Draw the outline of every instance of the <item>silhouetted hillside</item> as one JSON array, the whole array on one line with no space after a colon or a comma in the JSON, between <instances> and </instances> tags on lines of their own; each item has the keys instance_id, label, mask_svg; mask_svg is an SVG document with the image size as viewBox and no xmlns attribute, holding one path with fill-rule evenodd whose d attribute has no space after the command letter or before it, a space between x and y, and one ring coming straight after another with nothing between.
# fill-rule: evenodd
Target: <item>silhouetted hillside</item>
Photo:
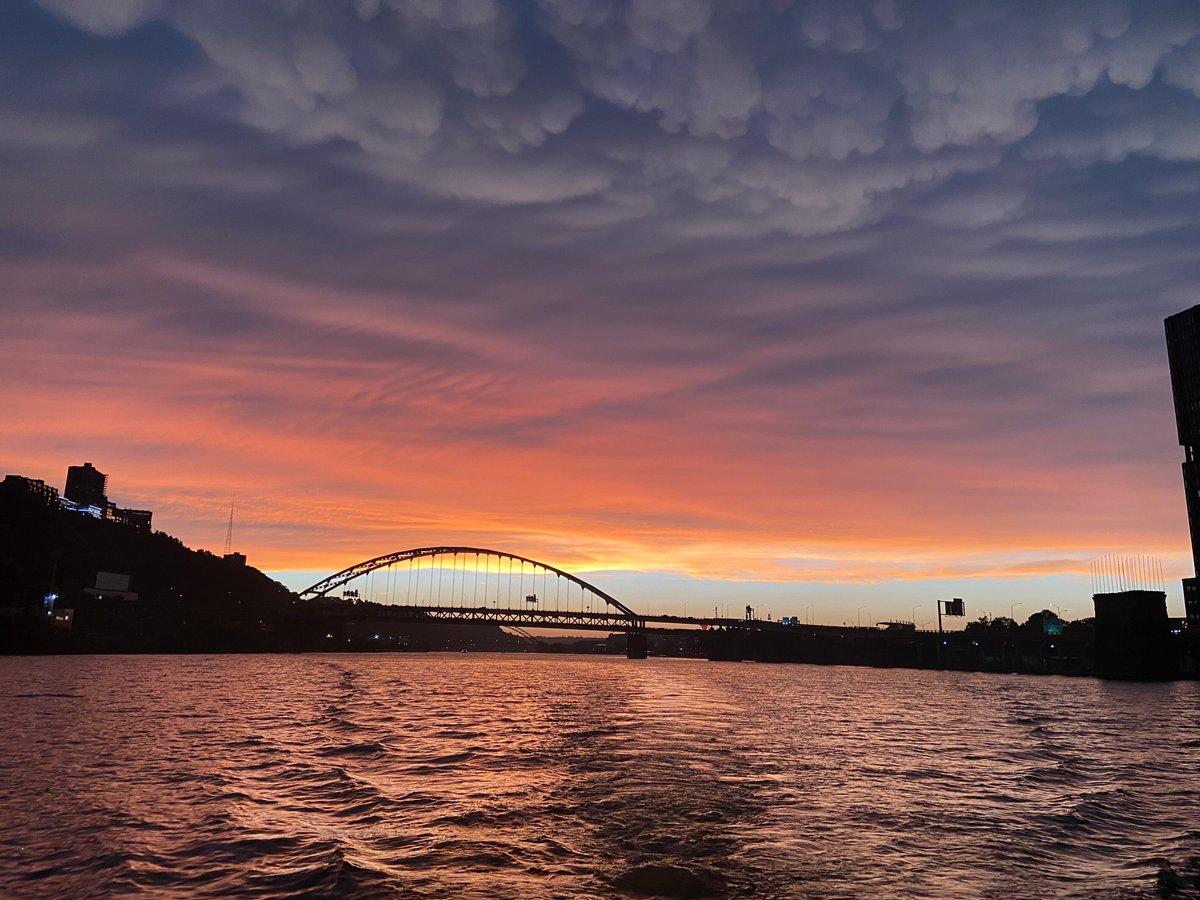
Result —
<instances>
[{"instance_id":1,"label":"silhouetted hillside","mask_svg":"<svg viewBox=\"0 0 1200 900\"><path fill-rule=\"evenodd\" d=\"M187 548L177 538L50 507L19 491L0 491L0 653L97 652L359 651L445 649L521 649L522 641L495 626L381 621L373 605L310 605L300 601L294 593L253 567ZM97 573L111 573L130 577L128 592L112 591L96 596ZM43 600L50 592L58 595L50 612ZM64 610L72 610L69 625Z\"/></svg>"},{"instance_id":2,"label":"silhouetted hillside","mask_svg":"<svg viewBox=\"0 0 1200 900\"><path fill-rule=\"evenodd\" d=\"M159 649L248 649L274 645L279 622L295 609L296 595L258 570L185 547L180 541L162 532L153 533L44 506L30 496L0 493L0 606L9 625L0 639L0 650ZM130 576L129 590L136 598L114 594L98 597L88 593L100 571ZM75 610L71 629L53 627L42 600L50 592L56 593L55 610Z\"/></svg>"}]
</instances>

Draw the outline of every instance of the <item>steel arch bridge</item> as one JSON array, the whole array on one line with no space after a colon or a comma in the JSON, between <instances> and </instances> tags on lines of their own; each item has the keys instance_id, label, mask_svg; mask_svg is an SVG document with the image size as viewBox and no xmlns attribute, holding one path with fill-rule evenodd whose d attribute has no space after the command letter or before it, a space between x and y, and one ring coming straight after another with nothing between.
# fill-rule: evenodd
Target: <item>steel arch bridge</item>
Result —
<instances>
[{"instance_id":1,"label":"steel arch bridge","mask_svg":"<svg viewBox=\"0 0 1200 900\"><path fill-rule=\"evenodd\" d=\"M310 603L338 605L343 600L374 603L379 614L390 618L502 625L514 628L543 627L627 631L632 656L644 658L646 615L639 614L597 586L552 565L515 554L483 548L455 546L433 546L395 552L357 563L301 591L299 596ZM353 585L338 598L330 598L331 592Z\"/></svg>"}]
</instances>

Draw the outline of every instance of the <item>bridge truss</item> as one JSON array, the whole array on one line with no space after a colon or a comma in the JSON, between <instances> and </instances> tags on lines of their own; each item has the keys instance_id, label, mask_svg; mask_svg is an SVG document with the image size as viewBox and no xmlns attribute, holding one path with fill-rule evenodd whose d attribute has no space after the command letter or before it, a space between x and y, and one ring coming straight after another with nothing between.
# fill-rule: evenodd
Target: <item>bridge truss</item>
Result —
<instances>
[{"instance_id":1,"label":"bridge truss","mask_svg":"<svg viewBox=\"0 0 1200 900\"><path fill-rule=\"evenodd\" d=\"M644 631L647 619L599 588L557 567L514 554L482 548L443 546L400 551L357 563L299 592L302 599L318 602L325 598L365 601L389 608L390 614L434 620L509 625L515 627L555 627Z\"/></svg>"},{"instance_id":2,"label":"bridge truss","mask_svg":"<svg viewBox=\"0 0 1200 900\"><path fill-rule=\"evenodd\" d=\"M527 628L556 628L576 630L595 630L608 632L626 630L646 630L646 622L662 620L667 617L631 619L623 614L604 611L591 612L495 608L491 607L474 609L469 608L393 605L379 607L376 612L381 618L417 621L499 625L519 632Z\"/></svg>"}]
</instances>

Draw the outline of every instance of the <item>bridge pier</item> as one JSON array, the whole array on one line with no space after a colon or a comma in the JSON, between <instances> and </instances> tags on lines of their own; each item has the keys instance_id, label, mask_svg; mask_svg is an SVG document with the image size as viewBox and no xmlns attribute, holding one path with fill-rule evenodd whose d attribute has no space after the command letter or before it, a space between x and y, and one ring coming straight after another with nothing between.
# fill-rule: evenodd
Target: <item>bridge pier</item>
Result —
<instances>
[{"instance_id":1,"label":"bridge pier","mask_svg":"<svg viewBox=\"0 0 1200 900\"><path fill-rule=\"evenodd\" d=\"M626 636L627 640L627 659L646 659L648 655L648 647L647 634L643 631L629 631Z\"/></svg>"}]
</instances>

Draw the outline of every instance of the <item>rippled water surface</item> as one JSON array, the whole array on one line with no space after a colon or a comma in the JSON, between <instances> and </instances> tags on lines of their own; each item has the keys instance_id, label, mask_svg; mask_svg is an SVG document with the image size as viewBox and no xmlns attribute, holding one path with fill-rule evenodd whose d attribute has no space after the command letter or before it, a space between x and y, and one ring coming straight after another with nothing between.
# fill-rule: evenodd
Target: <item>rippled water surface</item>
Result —
<instances>
[{"instance_id":1,"label":"rippled water surface","mask_svg":"<svg viewBox=\"0 0 1200 900\"><path fill-rule=\"evenodd\" d=\"M0 896L154 895L525 897L625 896L631 890L760 897L969 896L1199 896L1200 874L1200 684L1135 685L1076 679L587 657L399 654L355 655L0 658Z\"/></svg>"}]
</instances>

